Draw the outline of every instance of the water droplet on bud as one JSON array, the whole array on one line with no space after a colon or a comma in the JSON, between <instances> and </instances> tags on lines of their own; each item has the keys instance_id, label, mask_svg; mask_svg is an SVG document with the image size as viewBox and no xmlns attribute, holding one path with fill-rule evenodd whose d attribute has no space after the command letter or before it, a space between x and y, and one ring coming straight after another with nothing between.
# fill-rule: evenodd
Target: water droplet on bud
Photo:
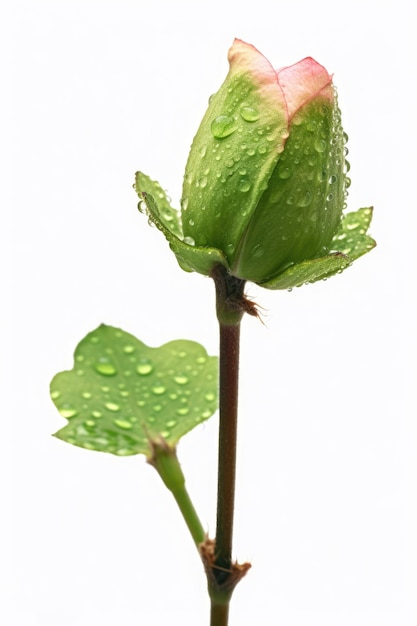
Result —
<instances>
[{"instance_id":1,"label":"water droplet on bud","mask_svg":"<svg viewBox=\"0 0 417 626\"><path fill-rule=\"evenodd\" d=\"M258 110L252 107L248 106L242 106L240 110L240 114L242 118L243 119L248 122L254 122L258 120L260 116Z\"/></svg>"},{"instance_id":2,"label":"water droplet on bud","mask_svg":"<svg viewBox=\"0 0 417 626\"><path fill-rule=\"evenodd\" d=\"M215 118L211 124L211 132L215 138L223 138L227 137L233 133L237 130L237 123L235 118L227 115L222 115Z\"/></svg>"}]
</instances>

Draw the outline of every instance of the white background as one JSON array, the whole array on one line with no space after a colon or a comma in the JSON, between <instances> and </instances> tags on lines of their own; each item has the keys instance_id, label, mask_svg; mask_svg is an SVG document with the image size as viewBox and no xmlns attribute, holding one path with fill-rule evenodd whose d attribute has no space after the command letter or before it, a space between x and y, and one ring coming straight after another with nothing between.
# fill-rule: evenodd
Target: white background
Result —
<instances>
[{"instance_id":1,"label":"white background","mask_svg":"<svg viewBox=\"0 0 417 626\"><path fill-rule=\"evenodd\" d=\"M266 0L196 0L7 1L2 8L2 132L4 153L2 227L2 372L1 451L3 571L0 622L6 626L126 626L174 624L189 626L208 624L208 604L201 564L171 497L143 457L123 458L81 450L49 436L65 424L48 397L49 380L57 371L70 368L76 342L101 322L121 327L153 346L181 337L202 342L212 355L218 353L213 287L209 278L181 272L161 233L148 227L131 186L137 168L158 179L178 206L187 151L211 95L227 74L227 51L235 35L256 45L277 68L311 55L333 72L349 142L352 183L348 209L375 205L372 233L379 246L338 278L290 292L269 292L250 284L247 291L265 310L265 326L246 318L242 327L241 403L235 549L236 558L253 562L252 570L236 590L231 609L231 626L414 626L417 622L417 568L415 352L415 106L415 35L410 1L381 0L270 2ZM207 530L215 532L216 417L187 436L178 448L189 488Z\"/></svg>"}]
</instances>

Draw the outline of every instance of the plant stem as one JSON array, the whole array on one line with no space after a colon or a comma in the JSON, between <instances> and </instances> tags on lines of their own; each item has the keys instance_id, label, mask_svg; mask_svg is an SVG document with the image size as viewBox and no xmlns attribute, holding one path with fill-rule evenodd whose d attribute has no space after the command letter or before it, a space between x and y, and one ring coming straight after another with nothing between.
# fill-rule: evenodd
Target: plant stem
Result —
<instances>
[{"instance_id":1,"label":"plant stem","mask_svg":"<svg viewBox=\"0 0 417 626\"><path fill-rule=\"evenodd\" d=\"M210 621L211 626L228 626L229 606L229 602L226 604L219 604L212 600L211 604L211 608Z\"/></svg>"},{"instance_id":2,"label":"plant stem","mask_svg":"<svg viewBox=\"0 0 417 626\"><path fill-rule=\"evenodd\" d=\"M184 485L181 487L171 492L177 503L198 550L200 544L206 539L206 533L197 514L189 495Z\"/></svg>"},{"instance_id":3,"label":"plant stem","mask_svg":"<svg viewBox=\"0 0 417 626\"><path fill-rule=\"evenodd\" d=\"M216 533L213 556L208 572L209 593L211 601L211 626L227 626L230 600L233 590L237 583L245 574L250 565L246 564L240 566L232 561L237 441L238 395L240 324L244 312L256 315L255 306L244 297L244 281L229 274L223 266L217 266L212 273L216 289L216 308L220 334L219 385L219 441L218 464L217 515Z\"/></svg>"},{"instance_id":4,"label":"plant stem","mask_svg":"<svg viewBox=\"0 0 417 626\"><path fill-rule=\"evenodd\" d=\"M238 401L239 346L240 330L240 322L235 325L227 325L220 322L220 352L219 429L218 471L218 487L215 566L220 569L215 571L216 580L220 585L227 577L231 570L235 489L236 461Z\"/></svg>"},{"instance_id":5,"label":"plant stem","mask_svg":"<svg viewBox=\"0 0 417 626\"><path fill-rule=\"evenodd\" d=\"M154 466L166 486L172 494L177 503L180 510L198 550L200 546L206 539L206 534L185 486L185 478L176 454L176 449L167 444L162 438L156 441L152 441L152 455L147 461Z\"/></svg>"}]
</instances>

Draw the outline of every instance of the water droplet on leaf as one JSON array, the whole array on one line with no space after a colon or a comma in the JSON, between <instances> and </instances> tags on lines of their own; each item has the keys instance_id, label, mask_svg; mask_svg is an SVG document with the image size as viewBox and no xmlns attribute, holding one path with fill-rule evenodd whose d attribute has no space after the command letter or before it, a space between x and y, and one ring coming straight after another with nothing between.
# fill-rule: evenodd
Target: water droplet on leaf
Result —
<instances>
[{"instance_id":1,"label":"water droplet on leaf","mask_svg":"<svg viewBox=\"0 0 417 626\"><path fill-rule=\"evenodd\" d=\"M126 420L122 419L116 419L115 421L114 419L114 424L120 428L125 429L125 430L130 429L133 427L132 423Z\"/></svg>"},{"instance_id":2,"label":"water droplet on leaf","mask_svg":"<svg viewBox=\"0 0 417 626\"><path fill-rule=\"evenodd\" d=\"M113 402L108 402L104 404L105 408L109 410L109 411L116 412L120 410L120 406L117 404Z\"/></svg>"},{"instance_id":3,"label":"water droplet on leaf","mask_svg":"<svg viewBox=\"0 0 417 626\"><path fill-rule=\"evenodd\" d=\"M147 360L143 360L137 365L136 370L139 375L148 375L153 371L153 367L151 363Z\"/></svg>"},{"instance_id":4,"label":"water droplet on leaf","mask_svg":"<svg viewBox=\"0 0 417 626\"><path fill-rule=\"evenodd\" d=\"M69 419L77 415L77 410L67 404L64 404L58 409L61 416L67 419Z\"/></svg>"},{"instance_id":5,"label":"water droplet on leaf","mask_svg":"<svg viewBox=\"0 0 417 626\"><path fill-rule=\"evenodd\" d=\"M166 390L165 386L158 384L160 385L156 385L151 388L152 393L156 395L160 395L164 394Z\"/></svg>"},{"instance_id":6,"label":"water droplet on leaf","mask_svg":"<svg viewBox=\"0 0 417 626\"><path fill-rule=\"evenodd\" d=\"M94 368L98 374L106 376L111 376L116 375L117 371L115 367L108 357L102 357L95 363Z\"/></svg>"},{"instance_id":7,"label":"water droplet on leaf","mask_svg":"<svg viewBox=\"0 0 417 626\"><path fill-rule=\"evenodd\" d=\"M188 377L183 375L179 375L174 377L174 381L178 384L183 385L187 383L188 383Z\"/></svg>"}]
</instances>

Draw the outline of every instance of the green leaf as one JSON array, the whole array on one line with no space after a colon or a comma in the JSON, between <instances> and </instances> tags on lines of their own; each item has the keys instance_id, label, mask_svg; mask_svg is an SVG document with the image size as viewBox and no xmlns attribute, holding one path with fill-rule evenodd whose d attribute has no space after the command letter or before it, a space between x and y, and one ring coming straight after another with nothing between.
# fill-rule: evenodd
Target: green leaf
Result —
<instances>
[{"instance_id":1,"label":"green leaf","mask_svg":"<svg viewBox=\"0 0 417 626\"><path fill-rule=\"evenodd\" d=\"M368 252L376 246L376 241L366 234L372 219L373 209L371 206L366 208L362 208L354 212L349 213L343 217L340 225L330 245L331 250L337 251L349 257L352 262Z\"/></svg>"},{"instance_id":2,"label":"green leaf","mask_svg":"<svg viewBox=\"0 0 417 626\"><path fill-rule=\"evenodd\" d=\"M227 266L227 262L221 251L215 248L205 247L196 247L193 241L182 238L181 215L170 207L165 194L159 184L140 172L136 172L135 188L141 200L145 205L148 218L164 234L182 269L189 272L194 271L209 276L214 266L220 264Z\"/></svg>"},{"instance_id":3,"label":"green leaf","mask_svg":"<svg viewBox=\"0 0 417 626\"><path fill-rule=\"evenodd\" d=\"M156 215L157 221L153 220L153 214L149 215L150 218L160 230L162 230L166 237L168 233L182 239L183 235L180 212L171 207L166 193L157 181L153 181L150 177L138 171L135 176L135 182L134 187L141 201L139 207L142 211L142 204L146 196L151 196L154 200L155 207L157 207ZM145 203L147 209L147 203Z\"/></svg>"},{"instance_id":4,"label":"green leaf","mask_svg":"<svg viewBox=\"0 0 417 626\"><path fill-rule=\"evenodd\" d=\"M217 410L217 375L218 357L208 356L201 344L186 340L175 340L156 348L148 347L132 335L114 327L102 325L85 337L75 349L73 370L58 373L51 382L51 397L61 415L68 420L68 424L54 435L67 442L87 449L107 452L122 456L137 454L151 455L151 442L161 437L169 444L175 445L181 437L197 425L210 417Z\"/></svg>"},{"instance_id":5,"label":"green leaf","mask_svg":"<svg viewBox=\"0 0 417 626\"><path fill-rule=\"evenodd\" d=\"M376 243L370 236L366 234L372 219L372 208L362 208L355 212L349 213L343 217L340 225L330 245L331 253L323 257L305 261L293 265L260 286L271 289L289 289L328 278L344 270L351 265L353 261L365 254L375 247Z\"/></svg>"},{"instance_id":6,"label":"green leaf","mask_svg":"<svg viewBox=\"0 0 417 626\"><path fill-rule=\"evenodd\" d=\"M352 263L346 255L335 253L317 259L309 260L291 266L275 278L265 283L260 286L270 289L290 289L321 280L325 279L333 275L342 271Z\"/></svg>"}]
</instances>

